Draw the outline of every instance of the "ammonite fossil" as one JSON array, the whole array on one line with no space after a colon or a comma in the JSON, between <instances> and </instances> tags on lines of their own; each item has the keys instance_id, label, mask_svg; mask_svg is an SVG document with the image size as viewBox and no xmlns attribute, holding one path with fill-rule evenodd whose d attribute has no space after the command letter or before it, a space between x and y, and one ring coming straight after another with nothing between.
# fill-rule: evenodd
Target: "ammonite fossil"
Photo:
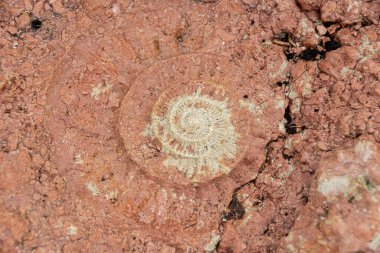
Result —
<instances>
[{"instance_id":1,"label":"ammonite fossil","mask_svg":"<svg viewBox=\"0 0 380 253\"><path fill-rule=\"evenodd\" d=\"M147 71L136 80L124 99L120 112L120 133L124 140L125 147L130 158L151 175L177 184L194 184L203 183L220 176L230 173L244 155L247 148L251 126L251 116L246 107L242 106L241 100L245 96L235 83L243 80L234 80L230 77L226 78L217 75L200 78L187 78L175 70L171 73L162 73L157 69L153 68L154 74ZM183 57L179 62L191 59ZM217 57L212 61L223 59ZM169 77L160 78L165 75ZM172 79L169 83L167 79Z\"/></svg>"},{"instance_id":2,"label":"ammonite fossil","mask_svg":"<svg viewBox=\"0 0 380 253\"><path fill-rule=\"evenodd\" d=\"M217 87L212 84L196 83L179 90L171 89L163 93L155 104L152 116L152 136L159 139L163 150L168 156L164 163L167 166L174 166L180 171L184 172L187 177L191 178L195 175L204 174L216 175L220 173L226 173L230 171L230 167L225 164L230 160L233 161L236 155L237 147L237 142L239 135L236 131L231 121L231 112L229 106L229 102L222 87ZM213 97L206 94L213 93Z\"/></svg>"},{"instance_id":3,"label":"ammonite fossil","mask_svg":"<svg viewBox=\"0 0 380 253\"><path fill-rule=\"evenodd\" d=\"M184 237L192 247L213 247L218 240L218 220L230 201L233 190L255 178L261 165L265 162L267 142L278 137L284 113L283 100L273 89L253 73L234 63L228 58L219 55L205 54L187 54L156 62L137 74L127 75L128 67L123 58L117 58L115 54L122 55L112 43L105 55L108 64L99 64L89 70L86 63L95 61L84 45L75 49L57 70L56 78L51 82L48 93L47 108L50 118L49 122L54 145L52 156L60 171L65 174L67 191L76 195L78 200L97 214L100 219L123 231L142 231L146 233L161 234L166 238L174 238L173 243L182 243ZM69 68L75 58L75 68Z\"/></svg>"}]
</instances>

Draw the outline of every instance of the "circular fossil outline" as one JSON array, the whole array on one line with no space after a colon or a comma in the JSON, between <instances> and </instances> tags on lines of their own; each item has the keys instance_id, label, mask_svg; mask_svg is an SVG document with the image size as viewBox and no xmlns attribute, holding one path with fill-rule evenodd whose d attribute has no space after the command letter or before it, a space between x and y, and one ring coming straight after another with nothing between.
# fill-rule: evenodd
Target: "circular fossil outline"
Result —
<instances>
[{"instance_id":1,"label":"circular fossil outline","mask_svg":"<svg viewBox=\"0 0 380 253\"><path fill-rule=\"evenodd\" d=\"M249 139L252 129L252 118L250 113L241 102L243 96L247 91L246 85L252 85L250 75L239 67L229 61L226 57L212 54L200 54L196 53L178 56L158 62L139 75L125 96L120 109L119 131L124 143L125 149L129 157L148 174L159 181L164 181L170 184L189 185L198 185L227 174L236 169L241 172L240 167L235 167L246 155L249 148L255 144ZM236 154L233 159L224 158L219 161L205 158L201 159L188 158L180 159L170 154L169 150L163 148L152 127L152 112L153 108L164 92L170 97L194 83L213 83L225 90L217 94L218 101L228 96L231 113L231 121L240 137L236 144ZM247 159L258 158L250 152ZM213 99L215 94L209 94ZM261 138L257 136L253 138Z\"/></svg>"},{"instance_id":2,"label":"circular fossil outline","mask_svg":"<svg viewBox=\"0 0 380 253\"><path fill-rule=\"evenodd\" d=\"M194 104L191 104L191 97L187 97L173 102L174 105L171 108L169 118L169 122L172 127L172 132L177 136L188 141L195 142L206 139L210 135L213 130L213 125L215 124L212 120L207 110L195 107ZM208 105L208 101L203 101L199 97L199 103L207 104L205 105L206 109ZM178 119L179 126L177 128L177 115L182 115L181 119ZM203 125L199 124L203 121Z\"/></svg>"}]
</instances>

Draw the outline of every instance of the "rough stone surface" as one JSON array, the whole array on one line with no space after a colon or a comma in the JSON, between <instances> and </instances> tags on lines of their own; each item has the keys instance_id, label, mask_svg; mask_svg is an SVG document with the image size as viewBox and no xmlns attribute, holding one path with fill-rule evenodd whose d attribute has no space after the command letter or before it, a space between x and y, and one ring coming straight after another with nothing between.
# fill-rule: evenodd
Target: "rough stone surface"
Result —
<instances>
[{"instance_id":1,"label":"rough stone surface","mask_svg":"<svg viewBox=\"0 0 380 253\"><path fill-rule=\"evenodd\" d=\"M380 145L369 137L362 137L354 141L350 141L334 152L323 155L319 166L316 181L310 192L309 201L296 221L292 230L283 240L282 246L291 252L296 252L300 250L308 252L378 252L380 248L380 224L378 220L379 208L378 202L379 198Z\"/></svg>"},{"instance_id":2,"label":"rough stone surface","mask_svg":"<svg viewBox=\"0 0 380 253\"><path fill-rule=\"evenodd\" d=\"M380 56L379 1L353 0L236 0L137 1L7 0L0 2L0 252L362 252L380 252L379 194L380 186Z\"/></svg>"}]
</instances>

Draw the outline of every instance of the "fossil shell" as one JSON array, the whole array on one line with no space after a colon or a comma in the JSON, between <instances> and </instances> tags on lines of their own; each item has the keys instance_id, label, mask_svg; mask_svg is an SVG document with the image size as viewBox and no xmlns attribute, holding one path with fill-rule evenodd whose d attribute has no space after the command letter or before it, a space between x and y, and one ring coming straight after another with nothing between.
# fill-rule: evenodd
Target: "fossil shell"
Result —
<instances>
[{"instance_id":1,"label":"fossil shell","mask_svg":"<svg viewBox=\"0 0 380 253\"><path fill-rule=\"evenodd\" d=\"M124 98L120 112L120 122L119 129L128 156L140 166L149 175L162 181L183 185L205 183L212 179L225 175L231 172L243 158L248 159L245 155L248 146L252 144L252 137L250 137L252 114L240 105L240 101L244 95L241 90L246 88L248 77L236 67L221 57L198 55L188 55L168 60L154 66L139 76ZM223 68L235 71L231 72L218 71Z\"/></svg>"},{"instance_id":2,"label":"fossil shell","mask_svg":"<svg viewBox=\"0 0 380 253\"><path fill-rule=\"evenodd\" d=\"M223 88L211 84L200 83L188 86L180 92L172 89L163 93L155 105L152 117L153 136L159 139L162 145L164 152L169 155L165 162L165 166L175 166L189 177L202 172L202 167L208 168L214 174L218 174L218 172L229 172L231 169L224 165L222 159L228 159L233 160L235 156L237 148L237 140L239 136L231 122L231 112L228 106L228 98L221 98L224 100L219 100L215 98L218 93L224 94ZM212 97L202 93L206 91L215 95Z\"/></svg>"}]
</instances>

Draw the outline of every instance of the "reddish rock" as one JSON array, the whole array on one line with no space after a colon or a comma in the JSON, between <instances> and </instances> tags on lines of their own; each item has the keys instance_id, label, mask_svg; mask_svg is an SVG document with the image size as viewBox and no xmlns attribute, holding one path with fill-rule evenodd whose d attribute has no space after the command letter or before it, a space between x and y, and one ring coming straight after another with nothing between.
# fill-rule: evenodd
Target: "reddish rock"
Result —
<instances>
[{"instance_id":1,"label":"reddish rock","mask_svg":"<svg viewBox=\"0 0 380 253\"><path fill-rule=\"evenodd\" d=\"M316 10L317 10L322 6L323 2L324 1L318 0L297 0L297 2L302 9L307 11Z\"/></svg>"},{"instance_id":2,"label":"reddish rock","mask_svg":"<svg viewBox=\"0 0 380 253\"><path fill-rule=\"evenodd\" d=\"M354 0L332 1L293 0L263 1L250 0L170 1L125 1L19 0L0 2L0 252L163 252L379 252L378 206L380 121L379 20L380 7L377 1ZM41 26L31 26L30 20L41 20Z\"/></svg>"},{"instance_id":3,"label":"reddish rock","mask_svg":"<svg viewBox=\"0 0 380 253\"><path fill-rule=\"evenodd\" d=\"M298 217L293 230L282 242L284 248L291 252L301 250L314 252L322 249L326 252L350 252L354 251L377 252L380 248L379 238L380 224L377 218L378 214L378 207L377 203L380 197L376 190L379 183L380 145L373 141L373 138L360 138L359 140L348 143L344 148L322 157L317 175L316 182L311 190L309 201L302 214Z\"/></svg>"},{"instance_id":4,"label":"reddish rock","mask_svg":"<svg viewBox=\"0 0 380 253\"><path fill-rule=\"evenodd\" d=\"M238 232L235 229L231 222L228 222L224 227L223 235L223 239L218 248L219 253L220 252L235 252L239 253L244 251L247 247L246 246L241 239Z\"/></svg>"}]
</instances>

